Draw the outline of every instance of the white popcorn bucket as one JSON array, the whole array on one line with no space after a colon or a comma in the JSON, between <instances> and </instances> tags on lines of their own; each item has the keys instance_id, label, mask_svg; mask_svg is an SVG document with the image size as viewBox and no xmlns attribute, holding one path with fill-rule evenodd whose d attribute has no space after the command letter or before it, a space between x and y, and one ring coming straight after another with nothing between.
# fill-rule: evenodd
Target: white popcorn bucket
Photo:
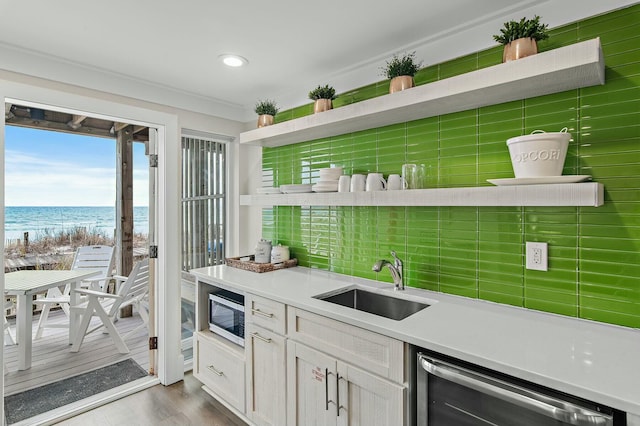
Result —
<instances>
[{"instance_id":1,"label":"white popcorn bucket","mask_svg":"<svg viewBox=\"0 0 640 426\"><path fill-rule=\"evenodd\" d=\"M512 164L514 172L516 178L525 178L555 176L561 176L565 160L571 134L567 133L567 127L558 132L547 132L537 130L528 135L520 136L508 139L506 143L509 149Z\"/></svg>"}]
</instances>

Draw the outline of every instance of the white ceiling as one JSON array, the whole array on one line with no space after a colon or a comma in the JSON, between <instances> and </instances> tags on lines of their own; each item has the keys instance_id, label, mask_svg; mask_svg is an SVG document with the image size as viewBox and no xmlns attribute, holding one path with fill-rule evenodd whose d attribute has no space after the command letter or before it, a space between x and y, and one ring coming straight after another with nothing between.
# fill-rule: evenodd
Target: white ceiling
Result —
<instances>
[{"instance_id":1,"label":"white ceiling","mask_svg":"<svg viewBox=\"0 0 640 426\"><path fill-rule=\"evenodd\" d=\"M307 92L320 84L334 85L338 93L383 79L379 69L392 54L415 51L425 66L495 45L492 38L505 20L538 14L552 27L637 1L622 0L397 0L390 2L363 0L285 0L267 1L245 0L226 1L210 0L111 0L103 2L81 0L33 1L0 0L0 68L167 104L243 121L253 120L253 106L258 99L274 98L283 109L307 103ZM235 53L247 58L250 65L241 69L226 68L217 58L223 53Z\"/></svg>"}]
</instances>

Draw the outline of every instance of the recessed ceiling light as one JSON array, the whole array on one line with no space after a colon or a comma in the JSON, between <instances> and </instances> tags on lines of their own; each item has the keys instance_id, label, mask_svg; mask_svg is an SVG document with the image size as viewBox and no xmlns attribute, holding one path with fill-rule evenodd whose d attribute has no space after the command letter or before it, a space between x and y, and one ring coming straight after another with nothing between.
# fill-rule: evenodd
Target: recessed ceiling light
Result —
<instances>
[{"instance_id":1,"label":"recessed ceiling light","mask_svg":"<svg viewBox=\"0 0 640 426\"><path fill-rule=\"evenodd\" d=\"M224 54L219 56L219 59L226 65L232 67L240 67L245 65L248 64L248 60L244 57L232 54Z\"/></svg>"}]
</instances>

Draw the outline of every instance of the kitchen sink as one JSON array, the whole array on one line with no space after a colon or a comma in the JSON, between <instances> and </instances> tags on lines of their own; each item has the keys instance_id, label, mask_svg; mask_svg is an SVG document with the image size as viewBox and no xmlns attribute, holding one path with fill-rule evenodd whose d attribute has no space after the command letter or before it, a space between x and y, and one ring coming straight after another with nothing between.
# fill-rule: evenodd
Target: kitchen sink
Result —
<instances>
[{"instance_id":1,"label":"kitchen sink","mask_svg":"<svg viewBox=\"0 0 640 426\"><path fill-rule=\"evenodd\" d=\"M400 298L356 288L349 288L335 293L325 294L314 296L314 298L376 315L395 320L401 320L429 306L428 304Z\"/></svg>"}]
</instances>

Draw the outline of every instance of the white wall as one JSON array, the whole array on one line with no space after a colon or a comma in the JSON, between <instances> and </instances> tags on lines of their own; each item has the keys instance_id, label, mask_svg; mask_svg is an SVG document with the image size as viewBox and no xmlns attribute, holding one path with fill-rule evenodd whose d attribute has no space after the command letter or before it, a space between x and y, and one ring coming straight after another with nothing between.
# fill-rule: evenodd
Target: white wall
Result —
<instances>
[{"instance_id":1,"label":"white wall","mask_svg":"<svg viewBox=\"0 0 640 426\"><path fill-rule=\"evenodd\" d=\"M234 254L243 256L254 253L255 245L262 235L262 222L261 207L257 206L241 206L239 213L241 231L239 234L239 251ZM262 148L255 146L240 146L240 155L242 159L242 172L239 177L240 188L239 186L239 194L254 194L257 188L261 186L262 182Z\"/></svg>"}]
</instances>

